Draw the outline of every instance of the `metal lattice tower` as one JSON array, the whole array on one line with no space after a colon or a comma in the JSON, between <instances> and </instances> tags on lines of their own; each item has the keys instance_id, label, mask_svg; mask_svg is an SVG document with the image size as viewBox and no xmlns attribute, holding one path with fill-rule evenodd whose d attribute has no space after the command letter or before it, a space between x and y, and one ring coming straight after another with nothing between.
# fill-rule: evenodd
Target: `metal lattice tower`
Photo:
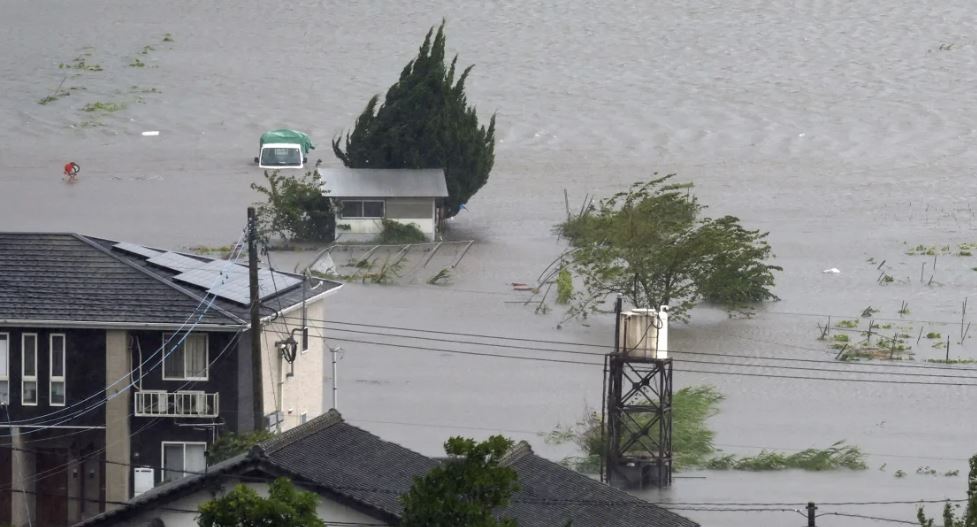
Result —
<instances>
[{"instance_id":1,"label":"metal lattice tower","mask_svg":"<svg viewBox=\"0 0 977 527\"><path fill-rule=\"evenodd\" d=\"M606 356L605 402L603 426L605 451L603 476L605 481L613 486L626 488L663 487L671 485L672 475L672 360L664 353L653 353L649 356L635 353L627 345L628 340L620 338L627 328L621 328L620 301L618 307L618 325L615 352ZM657 351L657 333L654 345ZM646 335L640 335L640 340L644 340Z\"/></svg>"}]
</instances>

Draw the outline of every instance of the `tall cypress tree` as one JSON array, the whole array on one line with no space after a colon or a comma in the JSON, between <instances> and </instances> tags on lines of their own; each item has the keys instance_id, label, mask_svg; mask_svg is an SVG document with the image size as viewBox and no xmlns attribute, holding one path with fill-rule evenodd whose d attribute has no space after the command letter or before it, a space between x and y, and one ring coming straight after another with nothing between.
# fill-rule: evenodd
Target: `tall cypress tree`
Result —
<instances>
[{"instance_id":1,"label":"tall cypress tree","mask_svg":"<svg viewBox=\"0 0 977 527\"><path fill-rule=\"evenodd\" d=\"M473 66L467 67L455 81L457 55L446 68L444 26L442 22L432 40L433 28L428 32L416 58L407 64L396 83L389 88L383 104L378 107L378 96L371 97L352 130L345 135L345 152L340 144L342 138L336 138L332 144L335 155L349 168L444 168L449 194L445 205L447 217L455 215L463 204L486 183L494 162L494 147L495 115L491 116L488 127L480 126L475 107L469 106L464 91L464 84Z\"/></svg>"}]
</instances>

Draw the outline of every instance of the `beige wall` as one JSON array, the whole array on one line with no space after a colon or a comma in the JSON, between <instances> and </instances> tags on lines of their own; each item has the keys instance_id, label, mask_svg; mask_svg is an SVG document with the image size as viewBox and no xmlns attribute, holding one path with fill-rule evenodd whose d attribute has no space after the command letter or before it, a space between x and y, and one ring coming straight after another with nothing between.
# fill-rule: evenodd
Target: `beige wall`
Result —
<instances>
[{"instance_id":1,"label":"beige wall","mask_svg":"<svg viewBox=\"0 0 977 527\"><path fill-rule=\"evenodd\" d=\"M431 198L398 198L385 200L385 218L394 221L405 224L414 224L424 233L430 237L434 236L436 232L434 204ZM378 219L354 219L337 217L337 235L344 234L356 235L371 234L379 234L382 230L382 222ZM339 225L348 225L349 229L338 228Z\"/></svg>"},{"instance_id":2,"label":"beige wall","mask_svg":"<svg viewBox=\"0 0 977 527\"><path fill-rule=\"evenodd\" d=\"M106 405L105 454L106 463L104 468L105 482L105 498L107 502L106 509L110 510L118 507L109 502L123 502L129 500L130 454L129 428L130 398L126 384L120 383L108 388L107 396L111 398ZM108 330L106 334L106 366L105 379L109 382L125 377L131 373L130 355L128 351L128 333L122 330ZM126 393L117 393L124 388Z\"/></svg>"},{"instance_id":3,"label":"beige wall","mask_svg":"<svg viewBox=\"0 0 977 527\"><path fill-rule=\"evenodd\" d=\"M284 414L281 431L300 425L302 413L306 413L309 420L323 413L327 408L323 407L324 389L324 369L329 361L328 350L323 341L321 329L310 327L307 351L301 352L301 331L296 331L295 338L299 344L299 351L292 369L275 347L275 341L287 338L291 329L302 328L302 310L299 308L264 326L262 330L262 374L264 415L268 415L277 410ZM322 326L321 320L325 320L325 306L330 297L307 304L307 317L311 326ZM293 376L285 376L289 372L293 372Z\"/></svg>"},{"instance_id":4,"label":"beige wall","mask_svg":"<svg viewBox=\"0 0 977 527\"><path fill-rule=\"evenodd\" d=\"M148 511L124 523L128 526L141 527L146 525L155 518L161 519L166 527L197 527L196 519L197 513L184 511L196 511L199 505L214 498L215 494L202 490L183 498L162 504L159 509ZM361 523L373 525L386 525L385 523L349 507L320 496L317 502L317 515L324 520L327 526L334 522L351 523ZM258 483L248 482L247 485L263 496L268 496L268 485L264 483ZM222 495L233 488L235 481L228 479L222 489L216 495Z\"/></svg>"}]
</instances>

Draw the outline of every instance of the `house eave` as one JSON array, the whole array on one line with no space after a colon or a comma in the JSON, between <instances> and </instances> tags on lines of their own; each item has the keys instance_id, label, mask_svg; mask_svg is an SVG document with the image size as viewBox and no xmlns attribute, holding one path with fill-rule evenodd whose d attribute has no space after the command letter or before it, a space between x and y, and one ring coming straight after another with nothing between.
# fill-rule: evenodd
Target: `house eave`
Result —
<instances>
[{"instance_id":1,"label":"house eave","mask_svg":"<svg viewBox=\"0 0 977 527\"><path fill-rule=\"evenodd\" d=\"M134 330L141 329L177 330L187 328L187 323L159 323L137 322L117 322L45 319L0 319L0 327L29 327L83 329L130 329ZM238 331L246 326L227 324L208 324L202 323L194 325L194 330L207 331Z\"/></svg>"},{"instance_id":2,"label":"house eave","mask_svg":"<svg viewBox=\"0 0 977 527\"><path fill-rule=\"evenodd\" d=\"M303 304L302 302L298 302L280 311L261 318L262 325L271 321L272 321L278 317L281 317L302 308ZM313 296L305 300L304 304L307 306L317 302L333 294L341 289L344 284L340 284L327 290ZM265 302L266 307L275 300L272 300ZM250 324L244 326L244 327L250 329Z\"/></svg>"}]
</instances>

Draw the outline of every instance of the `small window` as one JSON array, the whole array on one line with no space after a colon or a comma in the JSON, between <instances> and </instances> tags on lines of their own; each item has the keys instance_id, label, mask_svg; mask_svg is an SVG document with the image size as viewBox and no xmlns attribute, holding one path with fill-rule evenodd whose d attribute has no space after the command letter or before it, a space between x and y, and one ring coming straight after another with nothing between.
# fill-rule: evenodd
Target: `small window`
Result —
<instances>
[{"instance_id":1,"label":"small window","mask_svg":"<svg viewBox=\"0 0 977 527\"><path fill-rule=\"evenodd\" d=\"M167 354L164 359L163 370L163 380L207 380L209 376L208 334L191 334L184 336L177 334L164 334L163 338L167 345Z\"/></svg>"},{"instance_id":2,"label":"small window","mask_svg":"<svg viewBox=\"0 0 977 527\"><path fill-rule=\"evenodd\" d=\"M370 218L384 218L384 201L363 201L363 217Z\"/></svg>"},{"instance_id":3,"label":"small window","mask_svg":"<svg viewBox=\"0 0 977 527\"><path fill-rule=\"evenodd\" d=\"M5 333L0 333L0 404L9 404L10 375L9 374L9 334Z\"/></svg>"},{"instance_id":4,"label":"small window","mask_svg":"<svg viewBox=\"0 0 977 527\"><path fill-rule=\"evenodd\" d=\"M30 406L37 405L38 401L37 364L37 344L38 338L37 334L31 333L26 333L22 335L22 404Z\"/></svg>"},{"instance_id":5,"label":"small window","mask_svg":"<svg viewBox=\"0 0 977 527\"><path fill-rule=\"evenodd\" d=\"M367 201L359 200L345 200L341 202L342 206L341 215L344 218L384 218L384 201L374 200Z\"/></svg>"},{"instance_id":6,"label":"small window","mask_svg":"<svg viewBox=\"0 0 977 527\"><path fill-rule=\"evenodd\" d=\"M206 468L206 443L190 442L162 442L163 471L162 480L166 482L181 478L190 475L203 473Z\"/></svg>"},{"instance_id":7,"label":"small window","mask_svg":"<svg viewBox=\"0 0 977 527\"><path fill-rule=\"evenodd\" d=\"M66 401L65 384L66 356L65 334L52 334L50 337L50 382L49 391L50 399L49 404L52 406L64 406Z\"/></svg>"}]
</instances>

